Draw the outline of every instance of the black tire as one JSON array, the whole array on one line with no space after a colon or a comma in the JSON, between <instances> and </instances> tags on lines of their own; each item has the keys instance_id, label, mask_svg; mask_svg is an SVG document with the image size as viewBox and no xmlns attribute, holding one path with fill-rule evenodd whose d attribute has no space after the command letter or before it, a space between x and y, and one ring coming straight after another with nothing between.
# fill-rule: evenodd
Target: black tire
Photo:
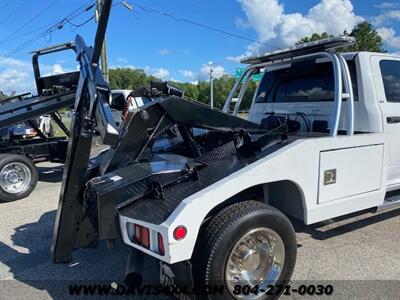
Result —
<instances>
[{"instance_id":1,"label":"black tire","mask_svg":"<svg viewBox=\"0 0 400 300\"><path fill-rule=\"evenodd\" d=\"M8 192L0 185L0 201L9 202L21 199L29 196L36 186L38 181L38 173L36 168L32 160L27 157L23 155L11 154L6 154L4 155L0 155L0 177L2 171L4 167L14 162L22 164L28 168L30 172L31 176L30 180L26 188L20 192L16 193L12 193Z\"/></svg>"},{"instance_id":2,"label":"black tire","mask_svg":"<svg viewBox=\"0 0 400 300\"><path fill-rule=\"evenodd\" d=\"M283 242L285 250L285 262L280 276L278 280L275 284L288 284L293 272L296 260L297 250L296 236L292 225L286 216L279 211L261 202L249 200L231 205L223 209L214 216L203 228L192 259L193 265L193 275L196 285L205 286L225 285L225 289L223 295L217 294L209 296L210 299L234 299L227 287L225 280L225 269L230 254L234 246L240 238L250 231L258 228L265 227L274 231L280 236ZM262 299L278 299L280 295L266 296Z\"/></svg>"}]
</instances>

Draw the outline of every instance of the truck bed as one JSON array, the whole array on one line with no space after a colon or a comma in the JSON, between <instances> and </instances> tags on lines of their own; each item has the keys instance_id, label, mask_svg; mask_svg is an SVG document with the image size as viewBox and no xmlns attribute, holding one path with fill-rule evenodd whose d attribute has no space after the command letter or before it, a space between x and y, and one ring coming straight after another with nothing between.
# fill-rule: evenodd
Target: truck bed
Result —
<instances>
[{"instance_id":1,"label":"truck bed","mask_svg":"<svg viewBox=\"0 0 400 300\"><path fill-rule=\"evenodd\" d=\"M87 192L92 194L88 198L97 198L98 215L96 219L100 221L98 225L100 239L114 238L117 233L115 226L114 215L115 207L119 215L156 224L163 223L184 199L248 165L261 157L268 155L287 145L287 142L275 143L262 152L260 156L244 158L238 154L234 142L228 142L195 159L189 161L179 170L165 172L165 166L164 171L159 173L151 166L152 162L146 163L138 163L111 173L97 181L91 182ZM192 170L187 169L187 165L194 166ZM168 164L168 158L164 163Z\"/></svg>"}]
</instances>

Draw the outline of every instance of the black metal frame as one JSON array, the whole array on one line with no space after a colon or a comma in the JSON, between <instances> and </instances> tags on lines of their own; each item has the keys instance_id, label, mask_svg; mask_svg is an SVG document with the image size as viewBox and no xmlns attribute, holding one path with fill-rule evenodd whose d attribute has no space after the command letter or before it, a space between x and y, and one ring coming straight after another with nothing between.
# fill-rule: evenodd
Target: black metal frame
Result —
<instances>
[{"instance_id":1,"label":"black metal frame","mask_svg":"<svg viewBox=\"0 0 400 300\"><path fill-rule=\"evenodd\" d=\"M32 55L32 62L37 91L38 95L42 95L45 94L47 89L51 88L52 85L56 83L61 82L65 85L69 84L71 86L75 85L75 81L76 82L79 75L78 71L42 77L41 75L39 61L39 57L53 53L70 50L76 52L76 48L74 42L67 42L62 44L54 45L49 47L36 50L30 53L34 55Z\"/></svg>"},{"instance_id":2,"label":"black metal frame","mask_svg":"<svg viewBox=\"0 0 400 300\"><path fill-rule=\"evenodd\" d=\"M81 69L75 104L75 114L72 118L71 131L67 153L67 157L60 196L59 207L57 213L52 246L52 254L55 262L66 262L71 260L73 248L90 246L96 240L93 227L83 212L80 197L86 182L85 177L88 165L94 127L98 128L104 144L115 144L119 136L112 117L108 102L110 92L107 84L104 80L99 65L99 60L112 4L112 0L105 0L100 17L96 35L94 48L88 47L78 34L75 41L77 56Z\"/></svg>"},{"instance_id":3,"label":"black metal frame","mask_svg":"<svg viewBox=\"0 0 400 300\"><path fill-rule=\"evenodd\" d=\"M69 92L47 96L39 96L15 101L15 102L0 103L0 129L9 127L38 117L45 114L52 114L62 108L69 107L74 105L75 91L69 91Z\"/></svg>"}]
</instances>

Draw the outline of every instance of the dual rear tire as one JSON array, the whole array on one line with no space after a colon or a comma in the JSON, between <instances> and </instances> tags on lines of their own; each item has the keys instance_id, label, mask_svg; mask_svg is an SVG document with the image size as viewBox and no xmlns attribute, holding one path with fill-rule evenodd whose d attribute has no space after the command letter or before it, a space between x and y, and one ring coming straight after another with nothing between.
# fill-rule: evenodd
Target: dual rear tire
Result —
<instances>
[{"instance_id":1,"label":"dual rear tire","mask_svg":"<svg viewBox=\"0 0 400 300\"><path fill-rule=\"evenodd\" d=\"M297 246L294 229L286 216L279 211L261 202L255 201L245 201L234 204L223 209L209 220L204 226L193 257L194 267L193 273L196 285L218 286L223 285L225 289L222 295L218 294L212 295L210 299L277 299L280 295L267 295L266 293L271 285L284 285L288 283L293 272L296 260Z\"/></svg>"}]
</instances>

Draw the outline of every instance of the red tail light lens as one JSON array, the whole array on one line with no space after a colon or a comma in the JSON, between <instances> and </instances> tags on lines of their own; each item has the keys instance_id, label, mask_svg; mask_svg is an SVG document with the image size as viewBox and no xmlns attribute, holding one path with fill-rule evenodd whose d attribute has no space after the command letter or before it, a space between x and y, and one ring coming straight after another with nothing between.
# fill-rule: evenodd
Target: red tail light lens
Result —
<instances>
[{"instance_id":1,"label":"red tail light lens","mask_svg":"<svg viewBox=\"0 0 400 300\"><path fill-rule=\"evenodd\" d=\"M135 224L134 227L134 242L146 248L150 248L150 234L149 229L140 225Z\"/></svg>"},{"instance_id":2,"label":"red tail light lens","mask_svg":"<svg viewBox=\"0 0 400 300\"><path fill-rule=\"evenodd\" d=\"M145 227L141 227L143 228L142 235L142 243L143 247L148 248L150 248L150 244L149 229Z\"/></svg>"},{"instance_id":3,"label":"red tail light lens","mask_svg":"<svg viewBox=\"0 0 400 300\"><path fill-rule=\"evenodd\" d=\"M182 226L177 226L179 227L176 227L173 233L174 238L179 241L180 240L184 239L186 237L187 231L186 227Z\"/></svg>"},{"instance_id":4,"label":"red tail light lens","mask_svg":"<svg viewBox=\"0 0 400 300\"><path fill-rule=\"evenodd\" d=\"M159 232L158 235L158 247L159 253L162 257L165 253L165 251L163 239L162 235Z\"/></svg>"},{"instance_id":5,"label":"red tail light lens","mask_svg":"<svg viewBox=\"0 0 400 300\"><path fill-rule=\"evenodd\" d=\"M135 242L138 242L136 243L141 244L142 242L143 237L142 235L142 231L143 227L139 225L135 224L134 226Z\"/></svg>"}]
</instances>

